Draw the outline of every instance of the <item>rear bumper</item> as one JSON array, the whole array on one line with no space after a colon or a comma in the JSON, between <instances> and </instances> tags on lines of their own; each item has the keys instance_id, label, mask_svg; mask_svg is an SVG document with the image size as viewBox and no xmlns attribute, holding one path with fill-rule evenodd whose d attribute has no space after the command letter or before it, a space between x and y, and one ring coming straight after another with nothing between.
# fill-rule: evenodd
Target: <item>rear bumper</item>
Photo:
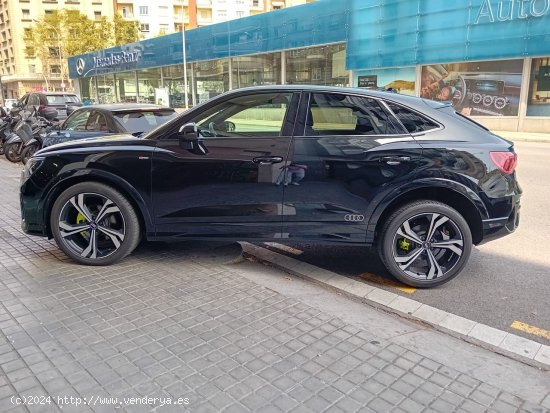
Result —
<instances>
[{"instance_id":1,"label":"rear bumper","mask_svg":"<svg viewBox=\"0 0 550 413\"><path fill-rule=\"evenodd\" d=\"M514 198L512 210L509 215L505 217L483 220L483 239L479 245L503 237L512 233L516 230L519 225L520 217L520 201L519 196Z\"/></svg>"}]
</instances>

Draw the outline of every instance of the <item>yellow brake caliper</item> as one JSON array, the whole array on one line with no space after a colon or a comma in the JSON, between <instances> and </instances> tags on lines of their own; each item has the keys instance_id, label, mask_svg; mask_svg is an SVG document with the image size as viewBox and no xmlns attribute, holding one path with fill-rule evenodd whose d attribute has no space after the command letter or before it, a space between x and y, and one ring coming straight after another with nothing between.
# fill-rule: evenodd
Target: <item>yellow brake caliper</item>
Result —
<instances>
[{"instance_id":1,"label":"yellow brake caliper","mask_svg":"<svg viewBox=\"0 0 550 413\"><path fill-rule=\"evenodd\" d=\"M411 243L407 241L408 240L404 238L399 241L399 245L402 250L407 251L410 249Z\"/></svg>"},{"instance_id":2,"label":"yellow brake caliper","mask_svg":"<svg viewBox=\"0 0 550 413\"><path fill-rule=\"evenodd\" d=\"M84 216L79 212L76 218L76 224L82 224L86 222L86 220ZM86 235L86 231L82 231L81 233L80 231L80 235L84 237Z\"/></svg>"}]
</instances>

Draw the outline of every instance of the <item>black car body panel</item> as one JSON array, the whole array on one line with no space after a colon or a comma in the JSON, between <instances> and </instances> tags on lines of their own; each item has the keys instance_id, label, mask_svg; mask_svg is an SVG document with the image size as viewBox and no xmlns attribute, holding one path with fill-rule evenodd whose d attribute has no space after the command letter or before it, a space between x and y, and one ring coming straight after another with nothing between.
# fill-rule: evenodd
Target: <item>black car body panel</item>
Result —
<instances>
[{"instance_id":1,"label":"black car body panel","mask_svg":"<svg viewBox=\"0 0 550 413\"><path fill-rule=\"evenodd\" d=\"M185 113L145 135L142 139L119 137L72 142L47 148L37 153L38 167L24 176L21 191L21 202L24 231L49 237L49 213L52 202L60 191L77 182L92 180L110 184L128 196L140 212L148 239L204 239L219 238L239 240L300 240L361 245L375 243L377 229L392 206L404 201L428 196L432 199L449 198L470 223L476 244L513 231L518 223L520 190L514 174L502 174L488 156L490 151L512 151L512 144L455 114L447 106L393 93L366 91L361 89L290 85L239 89L217 97ZM253 130L233 135L229 129L218 134L215 109L259 94L273 95L266 105L285 113L279 133L256 135ZM392 133L365 134L364 130L343 131L339 125L345 125L352 115L338 111L339 120L324 119L325 130L311 129L310 120L319 114L312 99L322 100L323 96L332 99L367 99L384 122L366 126ZM391 107L394 103L431 121L430 131L415 130L414 122L397 118ZM182 140L180 131L187 122L197 122L202 126L200 139L193 146ZM286 173L281 181L282 170L294 172L288 182Z\"/></svg>"}]
</instances>

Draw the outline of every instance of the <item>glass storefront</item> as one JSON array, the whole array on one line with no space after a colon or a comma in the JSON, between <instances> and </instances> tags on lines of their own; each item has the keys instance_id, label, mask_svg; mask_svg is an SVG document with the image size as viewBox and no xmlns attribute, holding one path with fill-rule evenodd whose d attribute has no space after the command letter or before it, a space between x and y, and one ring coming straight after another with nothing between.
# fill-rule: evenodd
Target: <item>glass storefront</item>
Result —
<instances>
[{"instance_id":1,"label":"glass storefront","mask_svg":"<svg viewBox=\"0 0 550 413\"><path fill-rule=\"evenodd\" d=\"M120 73L117 73L115 78L116 80L116 96L117 102L122 103L133 103L137 102L137 95L136 78L134 72L124 72Z\"/></svg>"},{"instance_id":2,"label":"glass storefront","mask_svg":"<svg viewBox=\"0 0 550 413\"><path fill-rule=\"evenodd\" d=\"M97 92L96 90L97 98L97 102L101 104L108 103L116 103L115 83L115 79L114 74L108 74L106 75L100 75L96 76L97 84Z\"/></svg>"},{"instance_id":3,"label":"glass storefront","mask_svg":"<svg viewBox=\"0 0 550 413\"><path fill-rule=\"evenodd\" d=\"M234 89L243 87L259 85L272 85L281 83L281 53L274 53L270 54L240 57L232 59L232 77L233 75L232 85Z\"/></svg>"},{"instance_id":4,"label":"glass storefront","mask_svg":"<svg viewBox=\"0 0 550 413\"><path fill-rule=\"evenodd\" d=\"M349 73L345 68L346 52L346 48L345 44L332 45L292 50L286 52L286 84L313 84L331 86L349 86Z\"/></svg>"},{"instance_id":5,"label":"glass storefront","mask_svg":"<svg viewBox=\"0 0 550 413\"><path fill-rule=\"evenodd\" d=\"M220 59L216 60L194 63L193 66L194 89L196 98L196 104L201 103L230 89L229 84L229 59Z\"/></svg>"},{"instance_id":6,"label":"glass storefront","mask_svg":"<svg viewBox=\"0 0 550 413\"><path fill-rule=\"evenodd\" d=\"M180 65L176 65L164 67L162 68L163 74L163 87L167 90L170 107L179 108L185 108L185 92L184 69L184 64ZM190 84L191 84L191 65L187 64L188 70L187 76L188 78L188 105L192 107L192 96Z\"/></svg>"},{"instance_id":7,"label":"glass storefront","mask_svg":"<svg viewBox=\"0 0 550 413\"><path fill-rule=\"evenodd\" d=\"M161 87L161 83L162 77L160 68L156 68L152 69L147 69L138 71L138 103L147 103L152 104L161 103L163 102L158 102L159 98L159 93L158 89L162 88Z\"/></svg>"},{"instance_id":8,"label":"glass storefront","mask_svg":"<svg viewBox=\"0 0 550 413\"><path fill-rule=\"evenodd\" d=\"M532 64L529 88L529 94L527 104L527 116L550 116L550 57L543 58L535 58L532 60Z\"/></svg>"},{"instance_id":9,"label":"glass storefront","mask_svg":"<svg viewBox=\"0 0 550 413\"><path fill-rule=\"evenodd\" d=\"M523 60L517 60L509 60L428 65L422 67L421 97L442 101L452 101L456 110L466 115L479 116L518 116L521 83L523 67Z\"/></svg>"}]
</instances>

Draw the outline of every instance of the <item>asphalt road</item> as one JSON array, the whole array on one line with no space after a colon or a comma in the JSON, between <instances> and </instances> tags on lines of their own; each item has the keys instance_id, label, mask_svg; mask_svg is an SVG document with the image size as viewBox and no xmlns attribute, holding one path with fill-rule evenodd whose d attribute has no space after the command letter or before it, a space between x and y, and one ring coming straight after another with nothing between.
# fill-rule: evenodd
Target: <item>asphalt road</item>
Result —
<instances>
[{"instance_id":1,"label":"asphalt road","mask_svg":"<svg viewBox=\"0 0 550 413\"><path fill-rule=\"evenodd\" d=\"M493 327L520 335L544 344L550 344L550 143L534 143L520 142L515 145L519 156L518 179L524 191L522 202L520 228L512 235L475 248L466 269L454 280L438 288L428 290L408 289L404 291L386 283L393 281L374 254L363 248L347 247L327 247L299 244L292 245L304 253L294 257L334 272L368 282L418 301L452 313ZM515 321L537 328L527 332L511 327Z\"/></svg>"}]
</instances>

